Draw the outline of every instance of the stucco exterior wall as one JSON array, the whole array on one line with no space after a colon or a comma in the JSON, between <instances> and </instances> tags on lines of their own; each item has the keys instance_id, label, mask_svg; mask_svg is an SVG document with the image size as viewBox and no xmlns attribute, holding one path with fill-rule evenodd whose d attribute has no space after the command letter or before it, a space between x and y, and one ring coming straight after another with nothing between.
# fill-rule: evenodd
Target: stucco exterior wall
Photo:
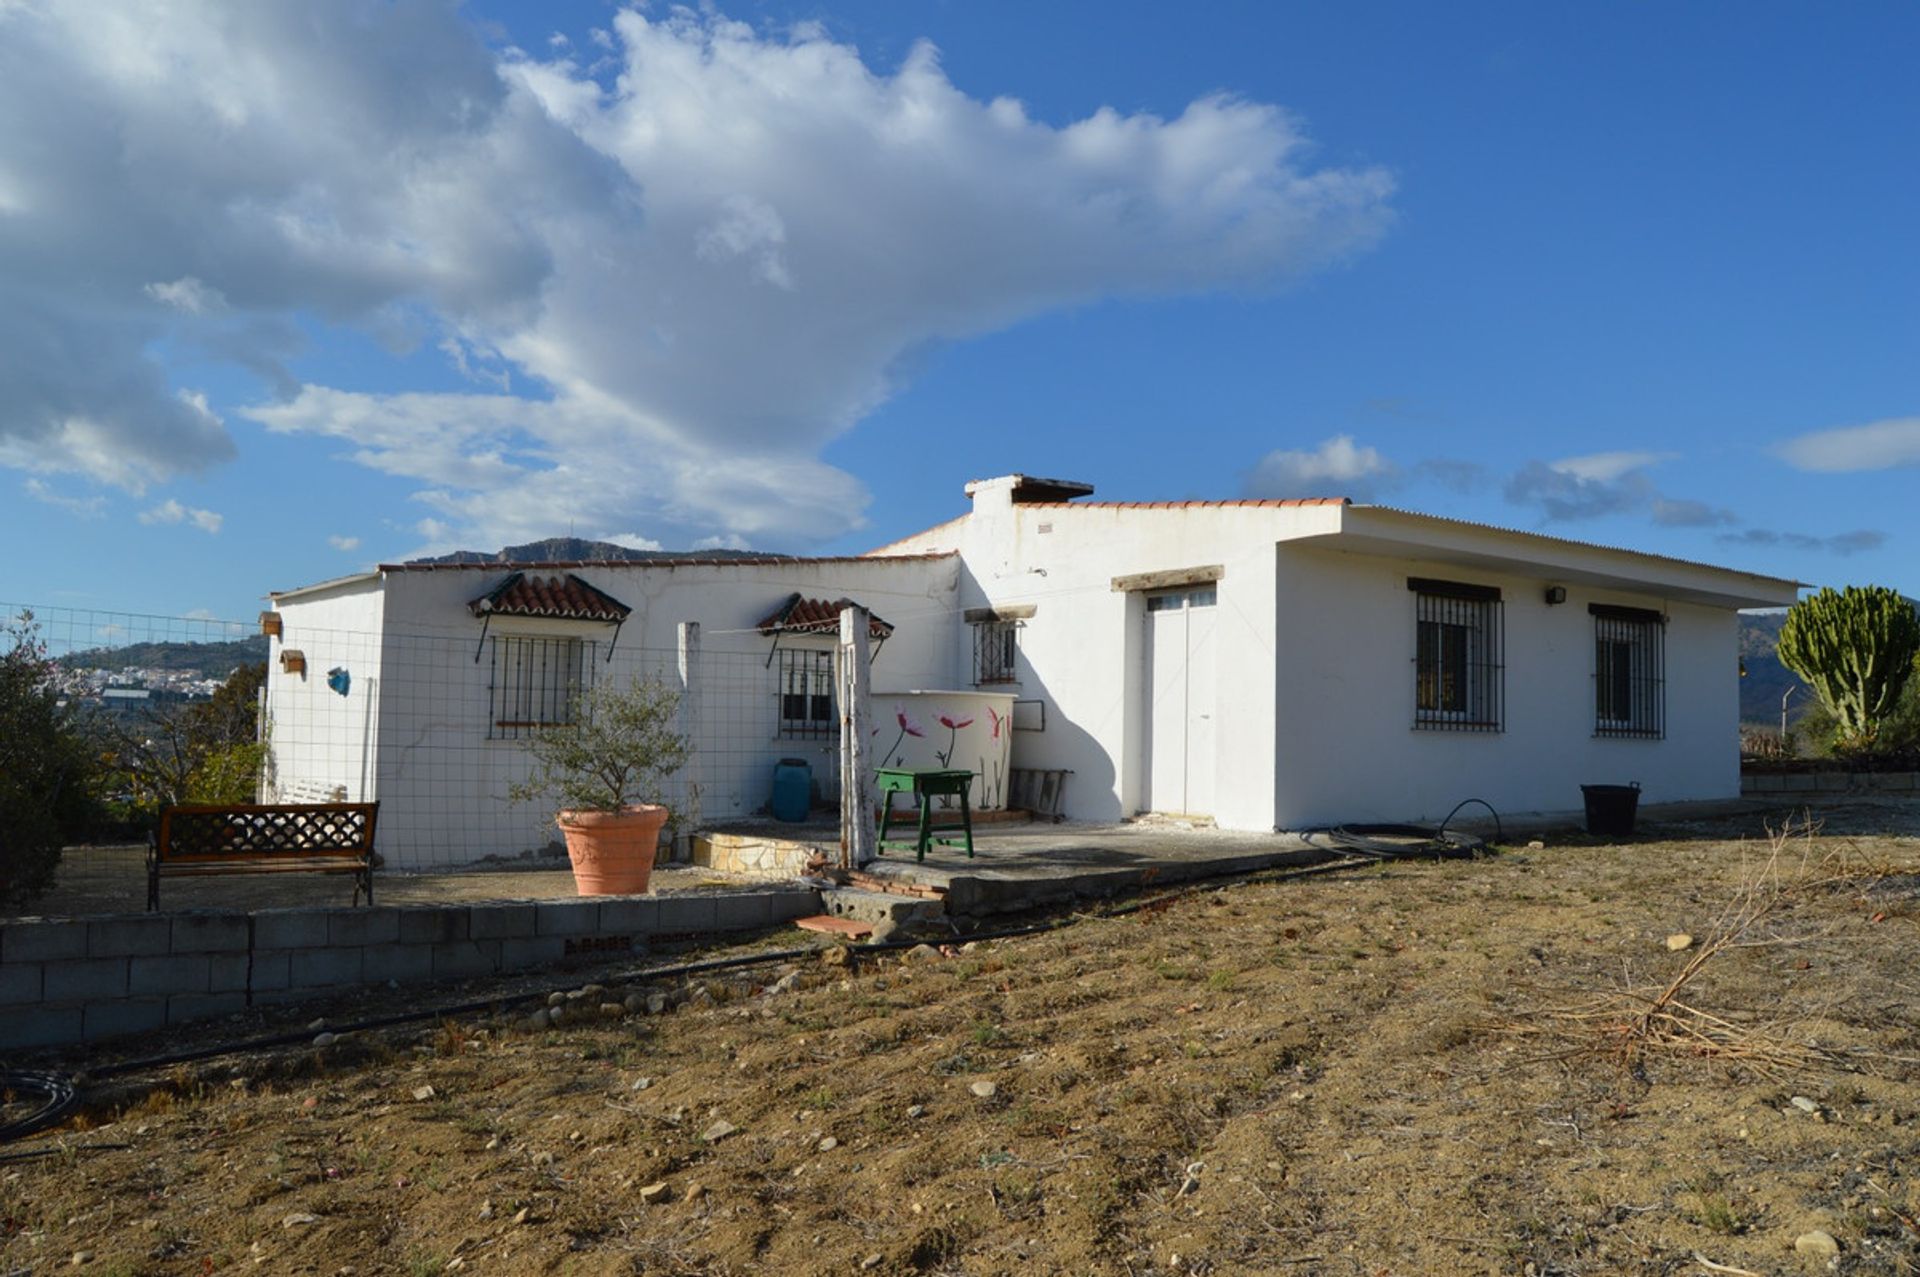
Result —
<instances>
[{"instance_id":1,"label":"stucco exterior wall","mask_svg":"<svg viewBox=\"0 0 1920 1277\"><path fill-rule=\"evenodd\" d=\"M1736 614L1732 610L1665 601L1649 595L1572 586L1565 603L1549 606L1543 599L1548 580L1435 563L1281 545L1276 560L1276 592L1282 603L1276 648L1274 823L1285 829L1335 823L1439 819L1463 798L1481 797L1503 813L1578 811L1583 783L1642 783L1646 802L1738 797ZM1408 577L1432 577L1501 587L1504 605L1505 731L1486 733L1415 729L1415 600ZM1660 740L1595 737L1594 624L1589 602L1665 611L1665 734Z\"/></svg>"},{"instance_id":2,"label":"stucco exterior wall","mask_svg":"<svg viewBox=\"0 0 1920 1277\"><path fill-rule=\"evenodd\" d=\"M770 641L753 626L795 591L811 598L853 597L896 626L872 668L877 707L893 692L974 687L972 608L1019 618L1016 681L985 686L1016 697L1010 767L1070 771L1062 810L1070 819L1113 822L1148 805L1148 599L1153 591L1210 583L1214 679L1193 710L1212 730L1207 809L1221 827L1245 830L1439 818L1463 798L1481 797L1503 812L1577 811L1582 783L1642 782L1649 802L1738 796L1736 606L1791 601L1794 583L1381 508L1315 502L1118 504L1087 501L1014 502L1017 478L972 485L972 512L861 558L581 567L578 576L634 608L598 681L655 672L679 683L678 626L694 620L703 630L685 715L700 752L668 799L688 821L712 822L761 810L776 759L805 758L824 797L838 789L836 741L779 739ZM380 848L397 867L517 855L553 841L548 812L504 799L528 765L517 741L489 738L491 667L469 604L514 569L399 569L282 598L287 644L308 650L308 678L289 682L275 664L269 684L282 777L337 785L382 802ZM1410 575L1499 586L1504 596L1504 730L1491 734L1415 729L1415 604ZM1592 602L1664 612L1665 736L1656 740L1595 737ZM608 644L611 626L495 618L492 635L571 635ZM354 688L342 699L324 686L332 664L351 668ZM782 647L832 648L824 637L782 639ZM1548 583L1568 588L1564 604L1544 603Z\"/></svg>"},{"instance_id":3,"label":"stucco exterior wall","mask_svg":"<svg viewBox=\"0 0 1920 1277\"><path fill-rule=\"evenodd\" d=\"M376 798L375 760L378 751L383 594L376 578L359 578L302 598L296 607L281 607L282 635L269 643L266 728L271 761L263 800L319 801L328 793L344 789L345 801L362 802ZM352 674L346 696L328 687L327 672L339 666ZM292 649L304 654L305 674L289 674L283 667L283 654Z\"/></svg>"},{"instance_id":4,"label":"stucco exterior wall","mask_svg":"<svg viewBox=\"0 0 1920 1277\"><path fill-rule=\"evenodd\" d=\"M1044 708L1045 732L1015 732L1014 766L1073 769L1064 809L1071 819L1110 820L1136 814L1143 804L1143 592L1115 592L1115 577L1219 564L1214 813L1221 826L1244 830L1439 818L1465 797L1482 797L1502 811L1578 811L1583 783L1642 782L1648 801L1726 798L1738 795L1736 605L1792 600L1792 582L1377 508L1329 505L1014 503L1006 480L975 484L972 513L879 550L879 554L953 550L962 556L961 607L1034 606L1020 637L1018 697ZM1410 575L1499 585L1505 598L1505 730L1490 734L1414 729L1415 602ZM1611 603L1665 613L1665 735L1657 740L1594 735L1594 631L1588 603ZM1543 597L1549 582L1568 586L1567 602L1549 607ZM1407 543L1430 543L1441 562L1408 557ZM955 678L971 677L964 626Z\"/></svg>"},{"instance_id":5,"label":"stucco exterior wall","mask_svg":"<svg viewBox=\"0 0 1920 1277\"><path fill-rule=\"evenodd\" d=\"M578 576L634 609L610 651L593 670L596 682L621 681L652 673L679 685L678 627L696 621L703 631L684 723L698 745L697 758L666 795L680 812L708 822L758 811L769 798L773 763L784 756L806 758L829 795L836 791L834 740L804 741L777 738L776 675L766 662L774 643L752 627L795 591L824 600L849 595L897 627L873 663L876 688L940 686L954 665L955 560L918 558L895 560L817 560L792 563L604 566L573 569ZM515 739L490 739L490 657L481 645L482 625L466 606L514 569L493 565L483 569L398 570L385 573L383 662L389 678L380 700L376 789L381 806L378 844L392 866L464 863L490 856L513 857L554 840L551 812L537 804L510 804L506 792L529 770L525 752ZM495 617L489 635L572 636L595 641L602 659L614 637L611 625ZM281 606L290 629L312 605L296 599ZM787 638L782 647L832 648L831 638Z\"/></svg>"},{"instance_id":6,"label":"stucco exterior wall","mask_svg":"<svg viewBox=\"0 0 1920 1277\"><path fill-rule=\"evenodd\" d=\"M1144 655L1145 591L1115 591L1114 577L1217 565L1224 570L1217 583L1214 818L1225 829L1262 830L1274 828L1275 730L1275 542L1335 526L1333 507L1054 504L1014 505L1002 491L977 492L972 515L888 547L881 554L953 549L962 555L960 608L1033 606L1019 635L1018 682L1009 688L1023 702L1040 701L1046 729L1014 732L1012 766L1071 769L1063 810L1069 819L1111 821L1138 814L1144 794L1145 724ZM970 632L962 624L954 685L969 686L972 678Z\"/></svg>"}]
</instances>

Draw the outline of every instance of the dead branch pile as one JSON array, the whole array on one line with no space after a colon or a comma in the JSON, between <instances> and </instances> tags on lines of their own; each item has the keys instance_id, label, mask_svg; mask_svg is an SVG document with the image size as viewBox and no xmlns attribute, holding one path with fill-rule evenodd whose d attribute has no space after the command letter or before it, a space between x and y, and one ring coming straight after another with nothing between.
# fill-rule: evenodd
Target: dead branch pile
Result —
<instances>
[{"instance_id":1,"label":"dead branch pile","mask_svg":"<svg viewBox=\"0 0 1920 1277\"><path fill-rule=\"evenodd\" d=\"M1795 1036L1791 1020L1736 1021L1708 1011L1686 999L1691 986L1718 959L1735 949L1783 946L1803 942L1807 937L1772 934L1764 924L1780 911L1788 890L1782 864L1790 841L1798 834L1810 849L1812 826L1789 825L1769 832L1769 853L1763 864L1742 874L1740 886L1708 929L1706 939L1692 949L1682 969L1663 984L1637 982L1629 975L1620 987L1564 1005L1540 1007L1494 1020L1487 1027L1496 1034L1543 1041L1550 1048L1535 1059L1603 1058L1643 1081L1645 1063L1656 1057L1708 1059L1777 1079L1793 1071L1840 1067L1836 1054ZM1805 855L1794 878L1805 879Z\"/></svg>"}]
</instances>

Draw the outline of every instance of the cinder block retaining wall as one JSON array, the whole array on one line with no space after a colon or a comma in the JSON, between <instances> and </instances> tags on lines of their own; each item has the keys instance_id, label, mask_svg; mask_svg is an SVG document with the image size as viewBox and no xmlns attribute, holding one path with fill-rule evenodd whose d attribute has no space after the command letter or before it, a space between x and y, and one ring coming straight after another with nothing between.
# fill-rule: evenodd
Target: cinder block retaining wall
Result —
<instances>
[{"instance_id":1,"label":"cinder block retaining wall","mask_svg":"<svg viewBox=\"0 0 1920 1277\"><path fill-rule=\"evenodd\" d=\"M614 958L659 940L759 929L821 911L818 894L802 887L777 887L749 892L426 906L262 910L251 914L203 912L18 920L0 926L0 1050L91 1041L364 986L486 976L575 959Z\"/></svg>"},{"instance_id":2,"label":"cinder block retaining wall","mask_svg":"<svg viewBox=\"0 0 1920 1277\"><path fill-rule=\"evenodd\" d=\"M1920 792L1920 772L1816 772L1812 773L1742 773L1742 797L1763 797L1841 793L1901 795L1910 796Z\"/></svg>"}]
</instances>

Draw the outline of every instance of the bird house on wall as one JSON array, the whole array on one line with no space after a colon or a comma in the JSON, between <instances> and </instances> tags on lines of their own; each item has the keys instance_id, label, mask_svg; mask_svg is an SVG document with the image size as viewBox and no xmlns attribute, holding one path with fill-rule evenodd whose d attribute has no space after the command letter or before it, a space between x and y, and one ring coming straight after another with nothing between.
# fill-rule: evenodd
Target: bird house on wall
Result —
<instances>
[{"instance_id":1,"label":"bird house on wall","mask_svg":"<svg viewBox=\"0 0 1920 1277\"><path fill-rule=\"evenodd\" d=\"M259 613L259 620L260 632L264 635L274 638L282 638L283 626L283 619L279 612L270 610Z\"/></svg>"},{"instance_id":2,"label":"bird house on wall","mask_svg":"<svg viewBox=\"0 0 1920 1277\"><path fill-rule=\"evenodd\" d=\"M281 651L281 660L283 671L288 674L297 674L304 677L306 670L306 660L303 652L299 650L290 649Z\"/></svg>"}]
</instances>

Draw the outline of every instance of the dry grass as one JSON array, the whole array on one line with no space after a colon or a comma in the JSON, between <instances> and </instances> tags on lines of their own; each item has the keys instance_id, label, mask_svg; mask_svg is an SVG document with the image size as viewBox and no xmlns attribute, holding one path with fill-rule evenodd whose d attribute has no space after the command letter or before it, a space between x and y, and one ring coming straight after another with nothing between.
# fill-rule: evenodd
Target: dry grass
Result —
<instances>
[{"instance_id":1,"label":"dry grass","mask_svg":"<svg viewBox=\"0 0 1920 1277\"><path fill-rule=\"evenodd\" d=\"M49 1151L0 1173L0 1272L49 1270L84 1248L98 1269L139 1277L208 1272L424 1273L689 1274L1087 1274L1152 1277L1271 1273L1626 1274L1792 1272L1794 1236L1820 1226L1842 1242L1838 1274L1920 1272L1920 1040L1906 884L1920 882L1920 842L1873 835L1858 812L1841 835L1799 829L1779 842L1697 829L1619 847L1551 837L1546 851L1236 888L928 962L810 968L799 991L766 996L748 986L671 1014L526 1032L523 1019L469 1020L266 1058L219 1061L95 1104L92 1131L63 1130L20 1151ZM1697 950L1669 954L1664 937L1683 929L1703 938ZM1482 1033L1489 1019L1534 1026L1525 1033ZM665 1203L642 1203L640 1188L668 1183ZM717 1142L702 1136L720 1118L740 1128Z\"/></svg>"},{"instance_id":2,"label":"dry grass","mask_svg":"<svg viewBox=\"0 0 1920 1277\"><path fill-rule=\"evenodd\" d=\"M1736 889L1707 928L1705 939L1689 946L1684 966L1660 984L1625 977L1620 986L1568 1004L1533 1007L1492 1020L1491 1031L1521 1038L1544 1038L1558 1046L1535 1059L1566 1059L1588 1055L1606 1060L1624 1073L1644 1082L1646 1062L1653 1057L1682 1057L1713 1061L1778 1081L1797 1072L1842 1071L1858 1068L1863 1061L1828 1050L1811 1037L1803 1020L1781 1017L1732 1019L1683 999L1715 962L1736 949L1792 947L1818 938L1807 934L1784 934L1773 928L1790 893L1815 883L1858 880L1858 872L1833 849L1816 846L1816 823L1806 818L1766 829L1766 856L1754 864L1743 859Z\"/></svg>"}]
</instances>

